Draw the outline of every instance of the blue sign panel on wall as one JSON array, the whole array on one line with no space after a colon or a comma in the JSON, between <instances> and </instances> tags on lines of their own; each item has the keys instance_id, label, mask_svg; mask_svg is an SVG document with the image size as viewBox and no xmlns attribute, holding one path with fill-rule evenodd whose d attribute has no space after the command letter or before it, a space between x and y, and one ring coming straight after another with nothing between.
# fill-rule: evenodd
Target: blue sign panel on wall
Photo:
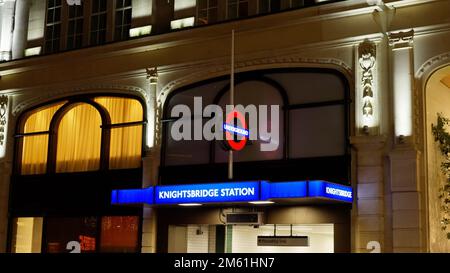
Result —
<instances>
[{"instance_id":1,"label":"blue sign panel on wall","mask_svg":"<svg viewBox=\"0 0 450 273\"><path fill-rule=\"evenodd\" d=\"M113 190L111 194L111 204L115 205L126 204L145 204L152 205L153 203L153 194L154 190L153 186L145 189L135 189L117 190Z\"/></svg>"},{"instance_id":2,"label":"blue sign panel on wall","mask_svg":"<svg viewBox=\"0 0 450 273\"><path fill-rule=\"evenodd\" d=\"M309 181L309 191L308 195L311 197L319 197L337 200L347 202L353 202L353 192L351 187L332 183L323 181Z\"/></svg>"},{"instance_id":3,"label":"blue sign panel on wall","mask_svg":"<svg viewBox=\"0 0 450 273\"><path fill-rule=\"evenodd\" d=\"M155 204L174 204L197 203L211 203L234 202L241 202L256 201L260 199L260 182L235 182L231 183L200 184L186 185L162 186L155 187Z\"/></svg>"},{"instance_id":4,"label":"blue sign panel on wall","mask_svg":"<svg viewBox=\"0 0 450 273\"><path fill-rule=\"evenodd\" d=\"M275 182L271 183L267 182L261 182L261 200L275 199L288 198L302 198L307 196L307 181L293 181L291 182Z\"/></svg>"}]
</instances>

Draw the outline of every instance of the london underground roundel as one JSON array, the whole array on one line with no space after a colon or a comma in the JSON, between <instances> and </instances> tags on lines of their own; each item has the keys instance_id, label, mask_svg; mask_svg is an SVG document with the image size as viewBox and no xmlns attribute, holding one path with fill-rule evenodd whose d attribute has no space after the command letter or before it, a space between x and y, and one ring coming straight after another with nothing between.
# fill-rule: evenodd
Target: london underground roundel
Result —
<instances>
[{"instance_id":1,"label":"london underground roundel","mask_svg":"<svg viewBox=\"0 0 450 273\"><path fill-rule=\"evenodd\" d=\"M249 133L245 119L244 115L235 110L226 115L226 121L223 126L225 133L225 143L226 147L234 151L238 151L242 150L245 146L247 142L249 137ZM242 137L240 140L234 137L238 135ZM240 123L240 127L236 126ZM237 124L235 126L232 124Z\"/></svg>"}]
</instances>

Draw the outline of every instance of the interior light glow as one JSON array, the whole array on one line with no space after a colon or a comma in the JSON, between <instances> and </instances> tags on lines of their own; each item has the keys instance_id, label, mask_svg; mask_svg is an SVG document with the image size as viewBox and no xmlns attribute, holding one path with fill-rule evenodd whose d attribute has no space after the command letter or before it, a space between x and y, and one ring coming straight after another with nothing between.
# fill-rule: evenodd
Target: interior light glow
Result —
<instances>
[{"instance_id":1,"label":"interior light glow","mask_svg":"<svg viewBox=\"0 0 450 273\"><path fill-rule=\"evenodd\" d=\"M179 29L187 27L191 27L194 26L195 18L196 17L189 17L187 18L180 19L172 21L171 22L171 29Z\"/></svg>"},{"instance_id":2,"label":"interior light glow","mask_svg":"<svg viewBox=\"0 0 450 273\"><path fill-rule=\"evenodd\" d=\"M187 207L191 207L202 206L202 204L196 203L186 203L182 204L179 204L179 206Z\"/></svg>"},{"instance_id":3,"label":"interior light glow","mask_svg":"<svg viewBox=\"0 0 450 273\"><path fill-rule=\"evenodd\" d=\"M276 202L270 201L253 201L248 203L251 203L249 204L258 205L262 205L273 204Z\"/></svg>"},{"instance_id":4,"label":"interior light glow","mask_svg":"<svg viewBox=\"0 0 450 273\"><path fill-rule=\"evenodd\" d=\"M151 34L152 26L150 25L146 26L144 26L130 29L129 33L130 37L136 37L143 36Z\"/></svg>"}]
</instances>

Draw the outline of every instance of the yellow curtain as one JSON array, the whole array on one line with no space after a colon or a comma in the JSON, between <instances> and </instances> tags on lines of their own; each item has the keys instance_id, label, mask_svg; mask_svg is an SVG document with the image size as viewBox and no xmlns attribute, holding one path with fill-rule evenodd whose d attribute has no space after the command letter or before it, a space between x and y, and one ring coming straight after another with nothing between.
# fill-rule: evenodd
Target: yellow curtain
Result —
<instances>
[{"instance_id":1,"label":"yellow curtain","mask_svg":"<svg viewBox=\"0 0 450 273\"><path fill-rule=\"evenodd\" d=\"M58 130L57 157L56 162L56 172L78 172L98 170L100 165L101 133L101 118L99 113L93 106L86 104L80 104L68 111L61 120Z\"/></svg>"},{"instance_id":2,"label":"yellow curtain","mask_svg":"<svg viewBox=\"0 0 450 273\"><path fill-rule=\"evenodd\" d=\"M47 163L48 141L48 134L42 135L24 136L22 140L22 155L21 174L26 175L42 174L46 172ZM49 130L50 123L53 116L66 102L65 101L53 105L42 107L32 112L26 119L22 132L26 134L27 133L44 132Z\"/></svg>"},{"instance_id":3,"label":"yellow curtain","mask_svg":"<svg viewBox=\"0 0 450 273\"><path fill-rule=\"evenodd\" d=\"M113 128L111 131L110 154L110 169L137 168L141 166L142 133L144 132L141 124L136 126L132 126L117 128ZM141 103L136 99L112 97L98 97L94 100L108 110L111 119L111 123L114 124L143 121L143 109Z\"/></svg>"},{"instance_id":4,"label":"yellow curtain","mask_svg":"<svg viewBox=\"0 0 450 273\"><path fill-rule=\"evenodd\" d=\"M141 104L138 100L134 99L113 97L98 97L94 100L104 107L109 112L111 119L111 123L114 124L131 122L142 121L143 119L143 109Z\"/></svg>"},{"instance_id":5,"label":"yellow curtain","mask_svg":"<svg viewBox=\"0 0 450 273\"><path fill-rule=\"evenodd\" d=\"M31 114L27 119L24 126L23 133L43 132L49 130L50 123L53 116L66 102L63 102L49 106L46 106L38 109Z\"/></svg>"},{"instance_id":6,"label":"yellow curtain","mask_svg":"<svg viewBox=\"0 0 450 273\"><path fill-rule=\"evenodd\" d=\"M131 126L119 128L115 128L111 130L110 155L110 169L137 168L141 166L142 133L143 127L141 124L136 126Z\"/></svg>"},{"instance_id":7,"label":"yellow curtain","mask_svg":"<svg viewBox=\"0 0 450 273\"><path fill-rule=\"evenodd\" d=\"M46 172L47 163L48 141L48 134L43 135L27 136L22 138L23 144L22 153L22 157L21 174L24 175L42 174Z\"/></svg>"}]
</instances>

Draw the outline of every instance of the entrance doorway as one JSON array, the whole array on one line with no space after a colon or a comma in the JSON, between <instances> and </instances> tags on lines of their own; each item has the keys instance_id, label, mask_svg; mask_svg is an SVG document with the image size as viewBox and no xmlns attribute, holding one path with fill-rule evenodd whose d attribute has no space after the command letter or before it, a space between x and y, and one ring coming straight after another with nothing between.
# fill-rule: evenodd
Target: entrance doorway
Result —
<instances>
[{"instance_id":1,"label":"entrance doorway","mask_svg":"<svg viewBox=\"0 0 450 273\"><path fill-rule=\"evenodd\" d=\"M269 225L204 225L170 225L168 233L168 249L169 253L262 253L330 253L334 252L334 224L300 225L275 225L271 224ZM261 238L269 239L262 243Z\"/></svg>"}]
</instances>

